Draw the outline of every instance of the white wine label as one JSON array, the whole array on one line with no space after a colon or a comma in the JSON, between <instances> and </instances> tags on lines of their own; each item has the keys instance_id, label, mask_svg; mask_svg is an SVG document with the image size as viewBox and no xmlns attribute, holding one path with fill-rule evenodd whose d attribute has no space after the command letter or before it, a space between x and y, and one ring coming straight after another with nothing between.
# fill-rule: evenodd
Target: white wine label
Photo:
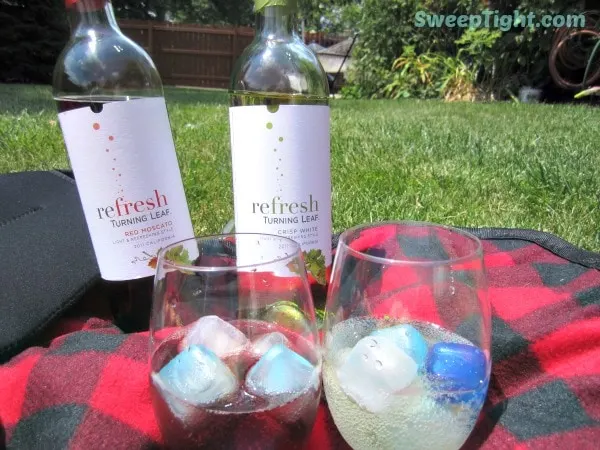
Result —
<instances>
[{"instance_id":1,"label":"white wine label","mask_svg":"<svg viewBox=\"0 0 600 450\"><path fill-rule=\"evenodd\" d=\"M175 150L164 98L145 98L128 101L119 101L93 105L95 113L89 104L59 114L59 119L102 278L109 280L128 280L153 275L154 271L148 264L160 248L179 240L193 237L193 230Z\"/></svg>"},{"instance_id":2,"label":"white wine label","mask_svg":"<svg viewBox=\"0 0 600 450\"><path fill-rule=\"evenodd\" d=\"M331 190L330 167L330 115L328 106L307 105L264 106L230 107L230 119L235 219L236 232L257 233L266 233L290 238L301 245L308 270L318 282L325 284L326 269L331 263ZM270 259L286 256L277 248L261 249L261 258Z\"/></svg>"}]
</instances>

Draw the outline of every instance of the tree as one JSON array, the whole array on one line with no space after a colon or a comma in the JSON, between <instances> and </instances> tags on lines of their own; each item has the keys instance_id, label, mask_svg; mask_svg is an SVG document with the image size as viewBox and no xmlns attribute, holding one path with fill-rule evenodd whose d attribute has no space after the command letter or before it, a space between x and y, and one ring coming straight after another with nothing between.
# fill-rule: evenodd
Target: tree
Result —
<instances>
[{"instance_id":1,"label":"tree","mask_svg":"<svg viewBox=\"0 0 600 450\"><path fill-rule=\"evenodd\" d=\"M0 82L11 82L50 83L55 62L68 39L69 34L63 0L37 0L34 7L31 2L23 0L0 0L0 57Z\"/></svg>"},{"instance_id":2,"label":"tree","mask_svg":"<svg viewBox=\"0 0 600 450\"><path fill-rule=\"evenodd\" d=\"M203 24L220 24L222 21L218 11L214 8L209 0L174 0L172 6L171 19L177 22L183 22Z\"/></svg>"},{"instance_id":3,"label":"tree","mask_svg":"<svg viewBox=\"0 0 600 450\"><path fill-rule=\"evenodd\" d=\"M415 16L418 11L426 11L432 13L453 14L457 15L475 13L481 8L480 3L467 0L364 0L359 27L360 34L353 53L353 66L348 75L349 82L355 86L355 95L367 97L378 95L388 82L394 60L402 54L405 47L414 45L415 55L427 52L438 52L450 55L456 55L455 40L459 38L462 32L462 28L415 27Z\"/></svg>"},{"instance_id":4,"label":"tree","mask_svg":"<svg viewBox=\"0 0 600 450\"><path fill-rule=\"evenodd\" d=\"M254 21L253 6L251 2L245 0L239 1L208 0L211 5L219 14L222 20L226 23L234 25L251 25Z\"/></svg>"},{"instance_id":5,"label":"tree","mask_svg":"<svg viewBox=\"0 0 600 450\"><path fill-rule=\"evenodd\" d=\"M146 0L142 1L136 0L113 0L113 7L118 18L129 19L154 20L162 21L169 20L180 22L188 22L212 24L252 25L253 21L252 1L244 0Z\"/></svg>"},{"instance_id":6,"label":"tree","mask_svg":"<svg viewBox=\"0 0 600 450\"><path fill-rule=\"evenodd\" d=\"M362 8L362 0L299 0L299 15L307 30L317 31L338 32L356 28L360 19Z\"/></svg>"},{"instance_id":7,"label":"tree","mask_svg":"<svg viewBox=\"0 0 600 450\"><path fill-rule=\"evenodd\" d=\"M156 20L165 21L169 12L172 1L152 0L138 1L140 0L113 0L112 4L115 11L115 15L119 18L126 19L151 20Z\"/></svg>"},{"instance_id":8,"label":"tree","mask_svg":"<svg viewBox=\"0 0 600 450\"><path fill-rule=\"evenodd\" d=\"M248 0L134 0L113 0L113 7L118 18L131 19L185 22L208 24L227 24L241 26L252 26L254 23L253 0ZM307 28L316 31L339 31L355 27L360 16L360 11L362 0L299 0L299 16Z\"/></svg>"}]
</instances>

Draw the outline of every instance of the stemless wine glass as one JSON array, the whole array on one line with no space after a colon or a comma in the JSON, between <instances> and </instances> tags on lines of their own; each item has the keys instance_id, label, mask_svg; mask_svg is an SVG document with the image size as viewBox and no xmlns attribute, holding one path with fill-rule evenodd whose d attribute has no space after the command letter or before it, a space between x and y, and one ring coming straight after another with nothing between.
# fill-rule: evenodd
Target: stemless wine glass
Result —
<instances>
[{"instance_id":1,"label":"stemless wine glass","mask_svg":"<svg viewBox=\"0 0 600 450\"><path fill-rule=\"evenodd\" d=\"M302 448L311 433L320 399L321 358L313 305L299 245L290 239L265 234L231 234L196 238L176 243L162 249L158 255L150 333L150 385L155 413L167 446L174 448L243 448L278 449Z\"/></svg>"},{"instance_id":2,"label":"stemless wine glass","mask_svg":"<svg viewBox=\"0 0 600 450\"><path fill-rule=\"evenodd\" d=\"M491 367L490 356L491 313L486 293L486 280L480 240L468 233L448 227L418 222L390 222L356 227L342 234L339 241L325 312L325 343L323 369L323 380L327 402L336 425L344 438L355 450L392 449L459 449L472 431L486 395Z\"/></svg>"}]
</instances>

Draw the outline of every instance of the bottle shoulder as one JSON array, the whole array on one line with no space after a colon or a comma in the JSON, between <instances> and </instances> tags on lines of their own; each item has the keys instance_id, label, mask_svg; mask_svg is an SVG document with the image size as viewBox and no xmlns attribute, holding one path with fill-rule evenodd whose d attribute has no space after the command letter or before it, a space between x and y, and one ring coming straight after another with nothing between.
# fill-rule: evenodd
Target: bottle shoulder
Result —
<instances>
[{"instance_id":1,"label":"bottle shoulder","mask_svg":"<svg viewBox=\"0 0 600 450\"><path fill-rule=\"evenodd\" d=\"M326 74L323 69L316 54L312 51L299 39L282 41L272 40L256 40L248 46L236 63L231 80L230 87L232 91L261 92L270 92L288 94L302 94L325 97L329 96L329 88Z\"/></svg>"},{"instance_id":2,"label":"bottle shoulder","mask_svg":"<svg viewBox=\"0 0 600 450\"><path fill-rule=\"evenodd\" d=\"M103 33L99 32L71 38L57 60L54 70L53 79L54 96L74 94L86 94L90 93L112 95L118 94L129 95L162 95L162 83L155 65L150 57L139 45L120 33Z\"/></svg>"}]
</instances>

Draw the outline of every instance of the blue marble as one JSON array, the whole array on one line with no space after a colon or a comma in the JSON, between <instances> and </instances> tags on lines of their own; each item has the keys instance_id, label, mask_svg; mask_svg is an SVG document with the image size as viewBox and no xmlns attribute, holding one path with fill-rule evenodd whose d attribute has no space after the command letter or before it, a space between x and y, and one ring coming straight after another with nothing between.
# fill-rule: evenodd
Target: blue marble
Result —
<instances>
[{"instance_id":1,"label":"blue marble","mask_svg":"<svg viewBox=\"0 0 600 450\"><path fill-rule=\"evenodd\" d=\"M420 332L412 326L407 324L403 324L374 331L370 336L382 336L391 339L398 347L406 352L415 362L418 368L422 369L428 353L428 347L427 343Z\"/></svg>"},{"instance_id":2,"label":"blue marble","mask_svg":"<svg viewBox=\"0 0 600 450\"><path fill-rule=\"evenodd\" d=\"M441 399L452 403L469 402L482 402L485 396L487 388L487 363L485 355L478 347L464 344L439 342L433 345L427 357L425 370L434 390L443 392Z\"/></svg>"}]
</instances>

